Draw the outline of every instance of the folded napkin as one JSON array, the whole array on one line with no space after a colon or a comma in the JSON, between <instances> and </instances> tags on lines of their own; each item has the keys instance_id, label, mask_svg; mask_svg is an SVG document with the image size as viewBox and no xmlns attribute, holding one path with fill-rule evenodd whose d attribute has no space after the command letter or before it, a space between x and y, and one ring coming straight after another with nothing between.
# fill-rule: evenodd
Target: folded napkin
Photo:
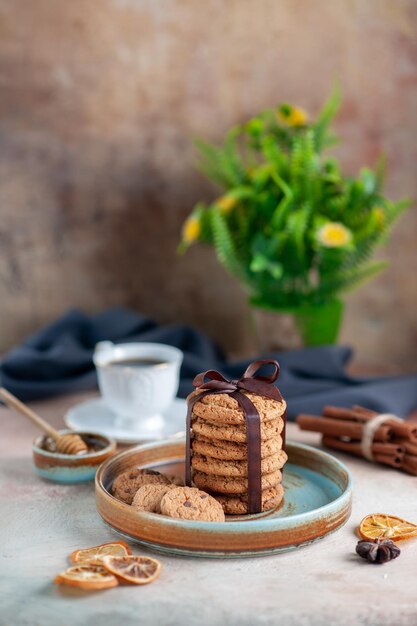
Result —
<instances>
[{"instance_id":1,"label":"folded napkin","mask_svg":"<svg viewBox=\"0 0 417 626\"><path fill-rule=\"evenodd\" d=\"M0 365L0 383L24 401L44 398L49 396L94 388L97 383L92 358L95 343L108 340L118 343L135 341L164 343L178 347L184 352L179 395L185 398L192 389L192 380L197 373L209 369L217 369L230 379L238 378L251 360L228 362L219 348L205 335L190 327L182 325L161 326L141 314L119 307L91 316L76 310L71 311L50 325L31 336L20 346L7 353ZM293 420L298 413L320 414L325 404L348 407L357 404L379 412L391 412L403 417L417 407L417 374L395 377L364 378L352 377L346 373L346 367L352 355L351 348L338 346L325 346L278 353L263 354L261 358L276 358L281 366L281 373L277 383L288 404L288 417Z\"/></svg>"}]
</instances>

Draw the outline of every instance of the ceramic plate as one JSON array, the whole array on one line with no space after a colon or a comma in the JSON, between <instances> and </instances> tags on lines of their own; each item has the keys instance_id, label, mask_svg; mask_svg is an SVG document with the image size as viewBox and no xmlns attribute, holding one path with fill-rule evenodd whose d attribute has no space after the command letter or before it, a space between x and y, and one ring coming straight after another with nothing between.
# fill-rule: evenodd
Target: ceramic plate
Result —
<instances>
[{"instance_id":1,"label":"ceramic plate","mask_svg":"<svg viewBox=\"0 0 417 626\"><path fill-rule=\"evenodd\" d=\"M78 404L71 408L64 417L65 424L70 428L74 430L81 430L99 433L115 440L120 443L135 443L184 435L184 430L187 407L184 399L176 398L172 404L163 414L164 422L162 429L157 432L151 433L147 436L128 428L125 426L118 424L118 416L110 409L109 409L101 398L97 398Z\"/></svg>"},{"instance_id":2,"label":"ceramic plate","mask_svg":"<svg viewBox=\"0 0 417 626\"><path fill-rule=\"evenodd\" d=\"M346 523L350 515L352 491L351 478L348 469L332 455L306 445L288 442L286 449L289 457L283 473L285 492L284 502L278 509L256 515L236 516L226 516L226 523L185 521L151 513L137 512L130 506L114 498L110 493L112 482L118 474L132 467L154 468L167 473L184 474L185 440L170 440L136 447L120 453L105 462L99 469L96 476L96 502L98 511L104 520L119 533L128 538L160 551L184 555L208 557L236 557L266 555L288 550L308 544L336 530Z\"/></svg>"}]
</instances>

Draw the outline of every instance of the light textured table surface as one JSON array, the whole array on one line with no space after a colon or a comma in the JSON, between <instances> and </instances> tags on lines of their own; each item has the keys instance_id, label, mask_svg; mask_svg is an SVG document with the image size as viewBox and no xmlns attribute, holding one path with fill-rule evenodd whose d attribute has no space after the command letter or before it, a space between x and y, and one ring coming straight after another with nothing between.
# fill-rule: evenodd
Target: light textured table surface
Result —
<instances>
[{"instance_id":1,"label":"light textured table surface","mask_svg":"<svg viewBox=\"0 0 417 626\"><path fill-rule=\"evenodd\" d=\"M1 527L0 602L0 624L6 626L74 626L95 623L101 626L235 625L279 624L283 626L414 626L417 622L417 539L402 543L402 553L398 559L382 566L370 565L355 555L355 527L364 515L375 512L391 513L417 522L417 478L339 454L352 472L354 483L353 516L344 528L319 542L292 552L254 559L216 560L161 556L164 568L159 580L152 585L141 587L122 587L94 593L81 592L52 584L53 576L66 567L68 554L77 548L90 546L117 539L117 535L104 525L95 508L93 483L80 486L61 486L41 480L32 472L31 443L37 432L24 418L0 408L0 523ZM81 394L32 405L56 426L62 426L62 416L69 406L92 395ZM319 437L315 433L300 433L292 423L287 430L290 438L317 446ZM136 546L134 553L151 553Z\"/></svg>"}]
</instances>

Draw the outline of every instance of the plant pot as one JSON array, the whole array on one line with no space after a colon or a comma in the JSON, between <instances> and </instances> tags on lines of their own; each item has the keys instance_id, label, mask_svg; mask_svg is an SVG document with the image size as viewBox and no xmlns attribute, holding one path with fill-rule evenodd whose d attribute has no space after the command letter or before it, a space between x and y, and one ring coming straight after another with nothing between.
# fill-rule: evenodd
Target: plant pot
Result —
<instances>
[{"instance_id":1,"label":"plant pot","mask_svg":"<svg viewBox=\"0 0 417 626\"><path fill-rule=\"evenodd\" d=\"M344 308L344 302L334 299L323 304L317 305L308 304L298 307L274 308L252 301L251 313L253 333L255 337L257 351L265 352L303 347L335 344L337 342L342 320Z\"/></svg>"}]
</instances>

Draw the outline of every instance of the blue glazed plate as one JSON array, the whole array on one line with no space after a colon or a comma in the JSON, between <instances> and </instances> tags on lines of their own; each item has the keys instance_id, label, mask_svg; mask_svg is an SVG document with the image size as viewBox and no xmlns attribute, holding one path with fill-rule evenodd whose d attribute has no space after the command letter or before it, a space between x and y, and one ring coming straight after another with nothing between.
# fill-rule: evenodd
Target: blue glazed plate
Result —
<instances>
[{"instance_id":1,"label":"blue glazed plate","mask_svg":"<svg viewBox=\"0 0 417 626\"><path fill-rule=\"evenodd\" d=\"M134 467L152 468L168 473L184 474L185 442L171 440L140 446L117 454L101 466L96 477L96 500L99 513L110 526L123 536L157 550L176 554L206 557L238 557L267 555L290 550L313 542L340 528L349 518L351 510L352 484L348 469L338 460L328 453L303 444L288 442L286 449L289 459L283 470L283 482L285 490L284 502L279 508L257 515L227 516L225 523L189 521L174 519L161 515L136 511L128 505L115 499L110 493L112 481L121 472Z\"/></svg>"}]
</instances>

